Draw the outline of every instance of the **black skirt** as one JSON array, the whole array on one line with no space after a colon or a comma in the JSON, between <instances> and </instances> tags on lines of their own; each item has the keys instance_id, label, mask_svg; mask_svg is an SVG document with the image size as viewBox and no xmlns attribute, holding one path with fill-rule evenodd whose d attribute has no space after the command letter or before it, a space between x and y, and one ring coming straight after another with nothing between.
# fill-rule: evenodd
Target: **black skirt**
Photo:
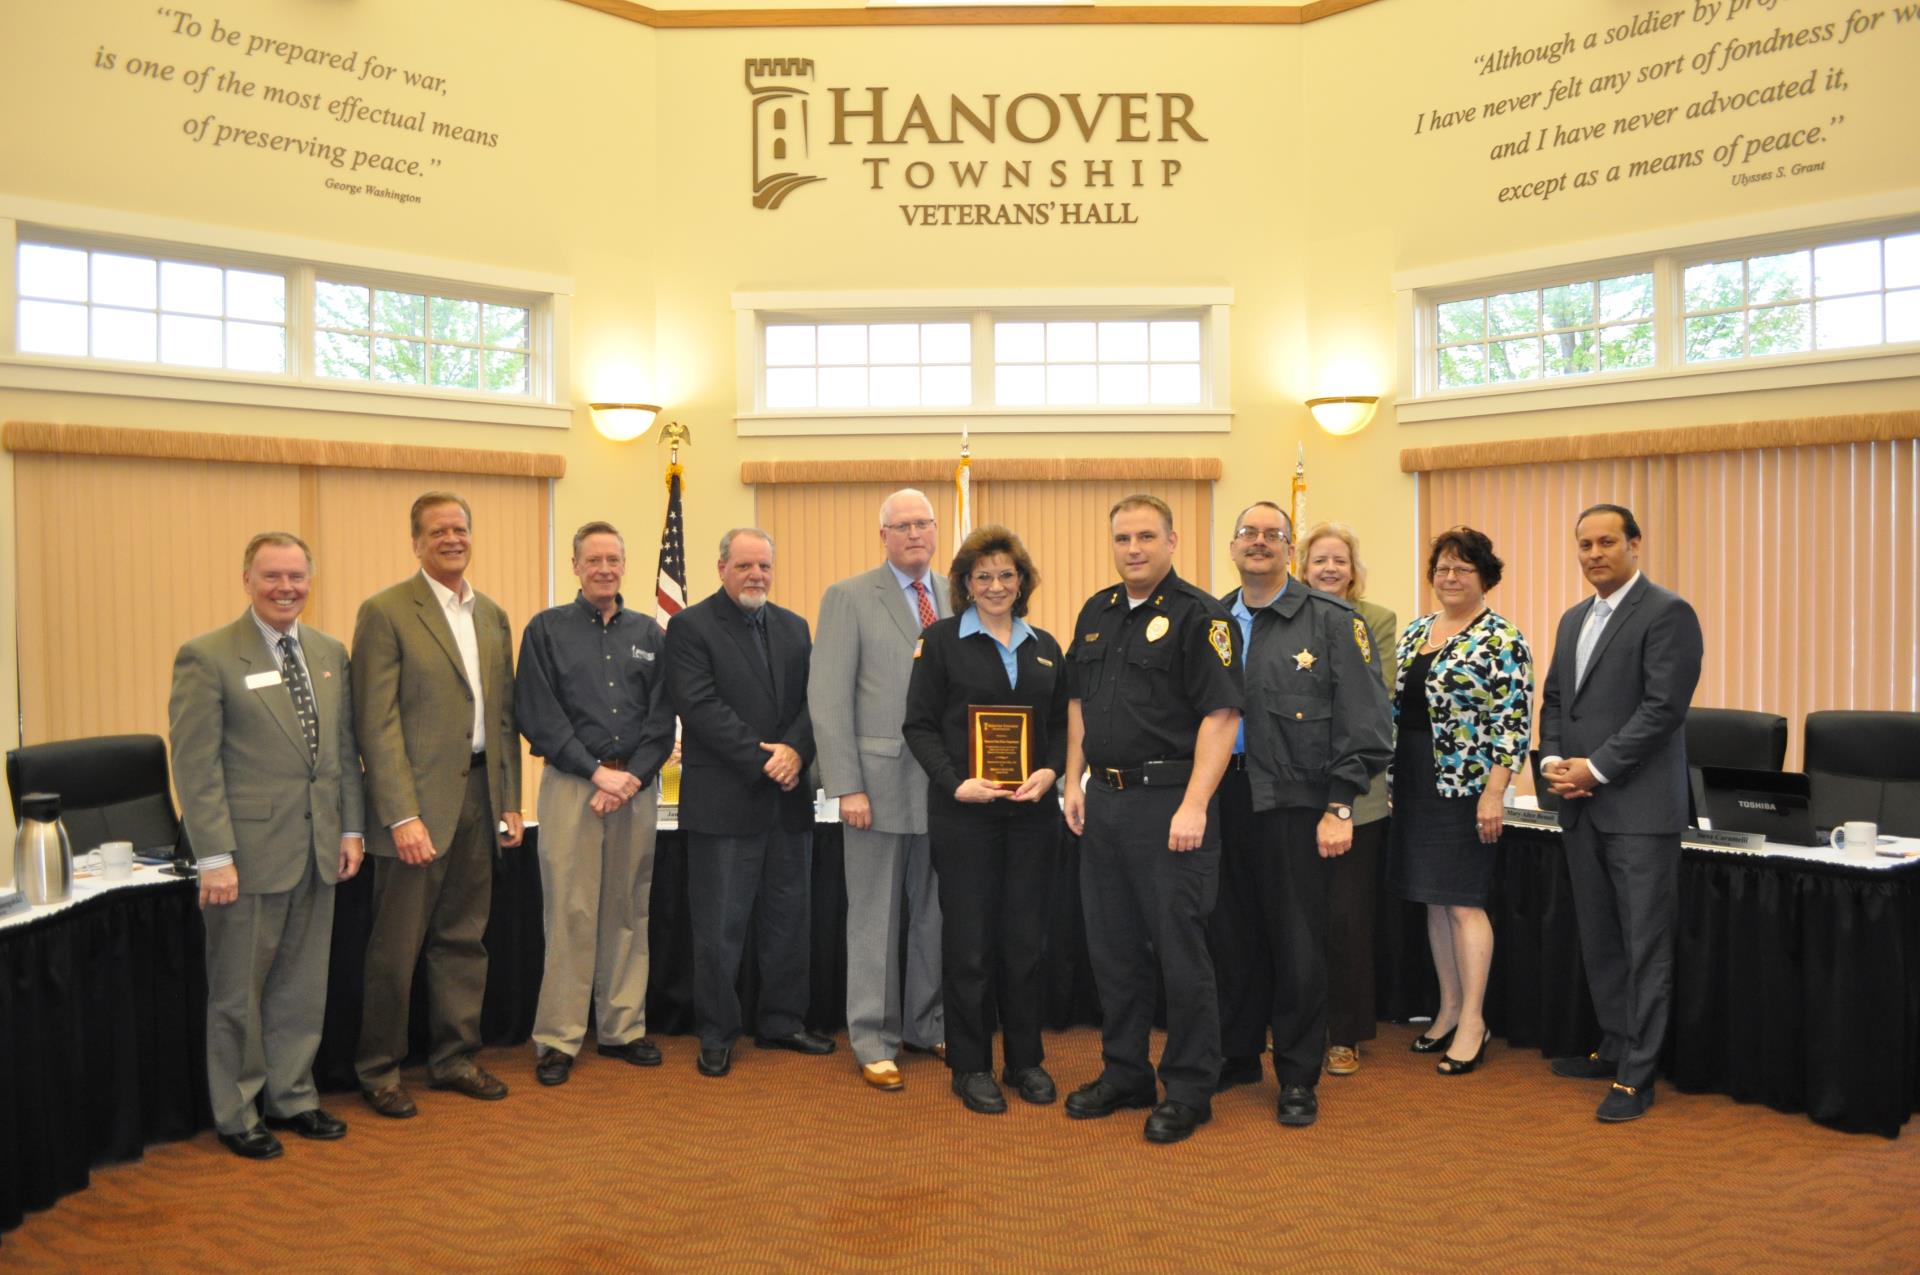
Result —
<instances>
[{"instance_id":1,"label":"black skirt","mask_svg":"<svg viewBox=\"0 0 1920 1275\"><path fill-rule=\"evenodd\" d=\"M1404 720L1396 746L1392 791L1393 809L1389 832L1389 889L1401 897L1417 903L1485 907L1490 899L1497 865L1496 846L1480 843L1476 816L1478 796L1446 797L1437 794L1432 735L1424 722L1411 731Z\"/></svg>"}]
</instances>

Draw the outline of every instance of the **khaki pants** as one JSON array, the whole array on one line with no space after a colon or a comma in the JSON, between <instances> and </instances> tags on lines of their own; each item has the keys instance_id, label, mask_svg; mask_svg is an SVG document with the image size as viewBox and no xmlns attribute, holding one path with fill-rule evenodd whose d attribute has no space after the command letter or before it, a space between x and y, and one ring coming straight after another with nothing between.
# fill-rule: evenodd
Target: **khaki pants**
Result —
<instances>
[{"instance_id":1,"label":"khaki pants","mask_svg":"<svg viewBox=\"0 0 1920 1275\"><path fill-rule=\"evenodd\" d=\"M599 1043L623 1045L646 1035L645 1002L649 976L648 924L655 852L658 784L653 782L612 815L598 816L588 806L596 786L550 766L543 772L538 800L538 849L543 893L546 944L543 977L533 1033L536 1047L577 1055L584 1041L589 1000L593 1006Z\"/></svg>"}]
</instances>

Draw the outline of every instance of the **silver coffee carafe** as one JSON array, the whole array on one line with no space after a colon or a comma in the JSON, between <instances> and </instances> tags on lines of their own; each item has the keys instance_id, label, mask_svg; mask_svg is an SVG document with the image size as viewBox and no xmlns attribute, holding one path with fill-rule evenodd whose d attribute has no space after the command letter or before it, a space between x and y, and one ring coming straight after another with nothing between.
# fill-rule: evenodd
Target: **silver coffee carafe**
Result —
<instances>
[{"instance_id":1,"label":"silver coffee carafe","mask_svg":"<svg viewBox=\"0 0 1920 1275\"><path fill-rule=\"evenodd\" d=\"M14 850L14 886L30 905L39 906L67 901L71 896L73 876L73 855L68 833L60 819L60 796L50 793L32 793L22 796L20 805L22 816L17 832Z\"/></svg>"}]
</instances>

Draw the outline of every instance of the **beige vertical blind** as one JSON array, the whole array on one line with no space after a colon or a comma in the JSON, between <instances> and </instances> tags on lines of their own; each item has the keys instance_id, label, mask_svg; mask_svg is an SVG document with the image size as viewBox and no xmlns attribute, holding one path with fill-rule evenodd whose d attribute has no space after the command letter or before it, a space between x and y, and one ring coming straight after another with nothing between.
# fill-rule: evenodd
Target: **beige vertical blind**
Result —
<instances>
[{"instance_id":1,"label":"beige vertical blind","mask_svg":"<svg viewBox=\"0 0 1920 1275\"><path fill-rule=\"evenodd\" d=\"M1911 438L1437 470L1419 475L1423 545L1438 531L1463 522L1488 533L1506 564L1506 579L1488 602L1525 632L1536 658L1536 681L1543 683L1559 616L1590 591L1577 567L1572 540L1573 520L1588 505L1610 501L1633 509L1645 532L1640 565L1648 576L1687 597L1701 616L1706 654L1694 704L1777 712L1790 720L1789 768L1799 766L1804 715L1820 709L1920 710L1920 512L1920 456ZM1423 608L1435 605L1423 586Z\"/></svg>"},{"instance_id":2,"label":"beige vertical blind","mask_svg":"<svg viewBox=\"0 0 1920 1275\"><path fill-rule=\"evenodd\" d=\"M460 492L473 507L475 546L471 580L506 610L516 636L548 596L550 478L446 471L345 469L308 465L74 453L48 450L15 454L15 491L19 572L17 620L23 743L119 733L166 734L172 657L182 641L235 619L248 605L241 581L241 559L247 539L261 530L292 530L314 547L317 574L304 622L349 642L360 601L417 570L408 529L408 508L418 493L435 488ZM525 805L532 809L534 771L526 770Z\"/></svg>"},{"instance_id":3,"label":"beige vertical blind","mask_svg":"<svg viewBox=\"0 0 1920 1275\"><path fill-rule=\"evenodd\" d=\"M1164 498L1175 511L1178 540L1174 570L1204 588L1210 587L1211 479L1081 478L1057 480L976 479L972 485L974 527L1000 522L1020 534L1043 577L1028 618L1068 646L1074 617L1089 594L1117 579L1109 546L1107 514L1114 501L1142 491ZM904 464L896 475L882 481L762 480L756 484L756 519L777 541L775 600L816 622L820 596L831 583L876 566L884 556L878 537L878 508L884 497L906 485L926 491L942 527L935 568L944 577L957 545L954 490L950 477L940 482ZM717 587L711 564L716 546L688 546L690 589L697 599ZM866 468L881 462L849 462Z\"/></svg>"}]
</instances>

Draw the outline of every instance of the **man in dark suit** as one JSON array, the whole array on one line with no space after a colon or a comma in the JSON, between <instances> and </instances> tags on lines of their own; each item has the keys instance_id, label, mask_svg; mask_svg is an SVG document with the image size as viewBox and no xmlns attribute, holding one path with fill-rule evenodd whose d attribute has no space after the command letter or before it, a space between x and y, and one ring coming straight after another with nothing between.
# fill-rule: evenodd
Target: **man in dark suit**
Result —
<instances>
[{"instance_id":1,"label":"man in dark suit","mask_svg":"<svg viewBox=\"0 0 1920 1275\"><path fill-rule=\"evenodd\" d=\"M669 695L682 722L681 826L688 834L689 886L694 955L694 999L701 1074L718 1077L730 1071L732 1045L744 1029L736 985L749 918L756 916L761 982L755 1038L758 1046L827 1055L835 1042L804 1029L808 1002L812 792L804 777L815 751L806 697L811 639L805 619L767 600L774 573L774 545L765 531L739 527L720 540L719 591L672 618L665 646Z\"/></svg>"},{"instance_id":2,"label":"man in dark suit","mask_svg":"<svg viewBox=\"0 0 1920 1275\"><path fill-rule=\"evenodd\" d=\"M1589 1057L1555 1060L1557 1075L1614 1080L1596 1115L1615 1123L1641 1117L1653 1103L1655 1074L1671 1010L1673 938L1681 832L1688 820L1688 777L1683 727L1701 668L1703 640L1697 616L1686 600L1642 577L1637 563L1643 534L1632 512L1621 506L1601 503L1583 512L1574 528L1579 562L1597 595L1574 606L1562 617L1544 690L1541 723L1542 772L1563 802L1559 814L1574 892L1582 951L1603 1040Z\"/></svg>"},{"instance_id":3,"label":"man in dark suit","mask_svg":"<svg viewBox=\"0 0 1920 1275\"><path fill-rule=\"evenodd\" d=\"M506 1097L506 1086L476 1064L488 957L482 941L490 911L494 847L515 847L522 841L511 631L504 611L465 580L472 553L471 512L465 500L450 492L426 492L411 506L410 521L420 573L367 599L358 613L353 648L357 679L356 724L371 805L369 849L377 858L373 927L366 952L364 1016L355 1067L367 1102L382 1116L405 1118L416 1114L415 1104L400 1083L399 1068L408 1051L408 1022L413 972L425 948L431 1007L429 1085L487 1101Z\"/></svg>"},{"instance_id":4,"label":"man in dark suit","mask_svg":"<svg viewBox=\"0 0 1920 1275\"><path fill-rule=\"evenodd\" d=\"M311 589L312 561L306 543L289 533L255 535L244 553L242 581L252 605L237 621L187 642L176 656L169 709L173 769L187 831L197 853L208 971L207 1042L209 1088L218 1137L233 1153L252 1160L278 1157L283 1149L255 1108L264 1090L267 1125L323 1141L344 1137L347 1125L320 1108L312 1076L325 1007L335 884L356 874L363 856L363 796L346 650L337 640L297 623Z\"/></svg>"}]
</instances>

